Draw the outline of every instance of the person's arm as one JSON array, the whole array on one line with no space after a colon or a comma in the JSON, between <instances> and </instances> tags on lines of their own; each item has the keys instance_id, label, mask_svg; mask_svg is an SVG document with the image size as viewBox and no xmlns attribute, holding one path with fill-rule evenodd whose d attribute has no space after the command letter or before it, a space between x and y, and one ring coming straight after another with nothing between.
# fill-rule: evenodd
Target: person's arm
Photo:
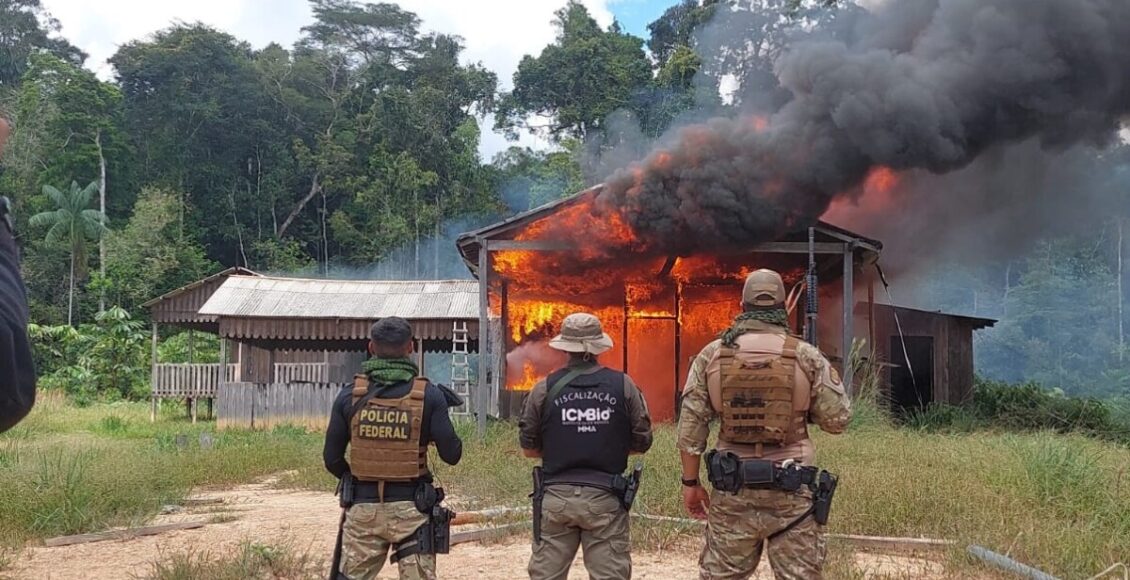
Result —
<instances>
[{"instance_id":1,"label":"person's arm","mask_svg":"<svg viewBox=\"0 0 1130 580\"><path fill-rule=\"evenodd\" d=\"M9 225L10 221L8 199L0 197L0 432L6 431L23 419L30 411L35 402L36 376L30 342L27 332L28 312L26 293L19 271L18 251ZM8 136L9 127L6 121L0 116L0 154Z\"/></svg>"},{"instance_id":2,"label":"person's arm","mask_svg":"<svg viewBox=\"0 0 1130 580\"><path fill-rule=\"evenodd\" d=\"M631 431L630 454L641 454L647 452L653 444L653 434L650 414L644 397L640 389L629 376L625 375L625 386L627 393L627 404L631 425Z\"/></svg>"},{"instance_id":3,"label":"person's arm","mask_svg":"<svg viewBox=\"0 0 1130 580\"><path fill-rule=\"evenodd\" d=\"M457 465L461 459L463 451L462 443L451 421L446 398L442 391L434 385L430 385L426 391L425 402L429 416L429 435L436 448L440 459L449 465Z\"/></svg>"},{"instance_id":4,"label":"person's arm","mask_svg":"<svg viewBox=\"0 0 1130 580\"><path fill-rule=\"evenodd\" d=\"M348 413L352 403L351 387L345 387L334 401L326 434L323 452L324 465L329 472L339 479L349 471L349 465L345 458L346 449L350 439L350 427Z\"/></svg>"},{"instance_id":5,"label":"person's arm","mask_svg":"<svg viewBox=\"0 0 1130 580\"><path fill-rule=\"evenodd\" d=\"M798 360L811 381L812 388L809 415L810 419L824 431L830 434L840 434L845 431L852 418L852 411L850 399L836 370L816 347L803 343L798 346L797 352Z\"/></svg>"},{"instance_id":6,"label":"person's arm","mask_svg":"<svg viewBox=\"0 0 1130 580\"><path fill-rule=\"evenodd\" d=\"M710 402L708 387L708 367L718 351L719 341L714 341L706 346L696 357L692 363L684 389L679 417L677 447L680 453L681 467L681 478L687 481L700 479L701 463L701 456L705 453L710 423L717 414ZM705 519L709 504L709 496L701 482L696 485L683 487L684 505L690 516L699 519Z\"/></svg>"},{"instance_id":7,"label":"person's arm","mask_svg":"<svg viewBox=\"0 0 1130 580\"><path fill-rule=\"evenodd\" d=\"M527 396L519 422L519 442L525 457L534 458L540 458L542 445L541 432L541 423L543 408L547 394L547 388L544 378L536 384Z\"/></svg>"}]
</instances>

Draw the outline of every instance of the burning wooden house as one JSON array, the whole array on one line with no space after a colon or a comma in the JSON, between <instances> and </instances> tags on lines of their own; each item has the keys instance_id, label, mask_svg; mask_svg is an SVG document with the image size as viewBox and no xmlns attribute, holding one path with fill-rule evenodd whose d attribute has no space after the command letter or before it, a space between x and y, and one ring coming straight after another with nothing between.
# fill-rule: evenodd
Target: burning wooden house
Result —
<instances>
[{"instance_id":1,"label":"burning wooden house","mask_svg":"<svg viewBox=\"0 0 1130 580\"><path fill-rule=\"evenodd\" d=\"M673 255L651 251L615 213L593 218L598 187L461 236L457 243L462 257L478 279L482 317L480 341L490 349L480 359L480 393L488 394L492 383L503 385L499 398L502 416L516 413L524 392L564 361L563 355L546 346L566 314L584 310L598 315L617 346L600 358L604 365L630 373L643 390L655 421L671 420L692 358L726 326L740 310L740 290L746 274L761 267L780 271L793 295L791 321L794 332L813 332L820 347L841 365L859 328L866 335L867 325L857 325L852 307L857 291L869 288L856 276L877 259L882 244L826 223L794 230L775 240L750 247L717 247L713 252ZM811 263L815 268L817 292L808 294L803 288ZM817 316L805 314L818 304Z\"/></svg>"}]
</instances>

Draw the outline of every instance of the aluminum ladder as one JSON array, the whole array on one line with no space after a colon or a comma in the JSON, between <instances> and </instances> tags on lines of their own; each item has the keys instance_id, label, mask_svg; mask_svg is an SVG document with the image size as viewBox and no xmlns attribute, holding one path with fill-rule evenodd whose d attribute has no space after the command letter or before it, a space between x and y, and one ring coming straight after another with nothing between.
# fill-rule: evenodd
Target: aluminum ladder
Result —
<instances>
[{"instance_id":1,"label":"aluminum ladder","mask_svg":"<svg viewBox=\"0 0 1130 580\"><path fill-rule=\"evenodd\" d=\"M472 405L470 383L469 342L469 333L466 321L453 321L451 380L451 387L465 402L464 406L451 409L453 415L472 416Z\"/></svg>"}]
</instances>

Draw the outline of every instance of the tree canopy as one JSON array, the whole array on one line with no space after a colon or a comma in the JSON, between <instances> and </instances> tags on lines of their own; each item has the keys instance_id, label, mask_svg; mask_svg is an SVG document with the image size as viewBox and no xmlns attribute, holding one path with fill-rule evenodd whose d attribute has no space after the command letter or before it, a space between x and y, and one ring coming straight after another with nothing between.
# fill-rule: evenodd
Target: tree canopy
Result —
<instances>
[{"instance_id":1,"label":"tree canopy","mask_svg":"<svg viewBox=\"0 0 1130 580\"><path fill-rule=\"evenodd\" d=\"M452 236L593 185L689 121L740 112L772 113L792 97L778 85L773 64L796 38L839 39L858 32L851 20L861 9L849 0L673 0L640 38L614 22L604 27L578 0L563 0L552 18L554 38L522 59L504 91L495 72L467 58L463 38L430 31L419 16L395 4L342 0L311 0L313 19L293 45L260 47L201 23L177 23L121 46L111 58L113 80L98 79L39 0L0 0L0 113L13 120L13 132L0 163L0 193L13 199L32 318L39 325L90 324L104 329L104 352L135 343L140 303L227 266L243 266L269 273L361 277L377 274L402 278L468 275L455 253ZM962 264L916 289L934 307L1001 318L996 328L978 335L978 367L994 379L1032 379L1086 394L1130 394L1130 351L1126 346L1122 247L1130 164L1124 159L1103 166L1111 180L1102 187L1110 212L1096 218L1093 231L1043 235L1005 261ZM512 138L536 134L547 147L512 146L485 160L479 154L484 132L494 128ZM104 252L88 251L99 240Z\"/></svg>"}]
</instances>

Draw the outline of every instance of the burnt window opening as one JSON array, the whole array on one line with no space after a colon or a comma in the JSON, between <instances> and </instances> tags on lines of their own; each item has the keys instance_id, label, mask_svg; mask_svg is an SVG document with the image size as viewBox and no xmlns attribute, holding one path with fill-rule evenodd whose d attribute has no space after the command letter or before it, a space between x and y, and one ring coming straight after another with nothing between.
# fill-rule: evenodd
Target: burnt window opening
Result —
<instances>
[{"instance_id":1,"label":"burnt window opening","mask_svg":"<svg viewBox=\"0 0 1130 580\"><path fill-rule=\"evenodd\" d=\"M890 341L890 364L891 406L896 416L905 417L925 409L933 400L934 352L934 338L926 336L891 336Z\"/></svg>"}]
</instances>

